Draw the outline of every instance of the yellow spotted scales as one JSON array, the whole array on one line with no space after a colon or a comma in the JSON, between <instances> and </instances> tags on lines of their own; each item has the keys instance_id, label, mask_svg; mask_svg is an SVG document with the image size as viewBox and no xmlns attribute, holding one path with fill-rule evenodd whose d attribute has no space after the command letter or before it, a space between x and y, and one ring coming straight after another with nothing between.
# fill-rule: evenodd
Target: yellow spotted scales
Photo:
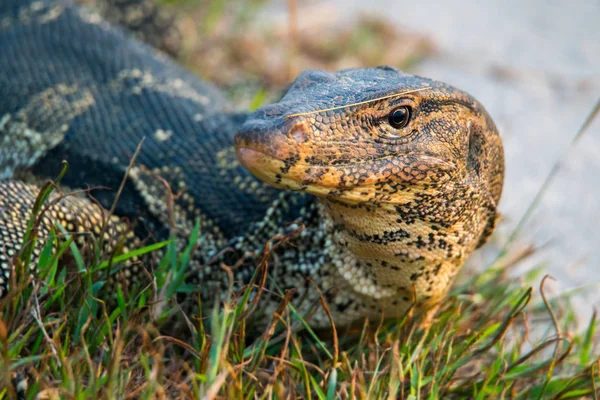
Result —
<instances>
[{"instance_id":1,"label":"yellow spotted scales","mask_svg":"<svg viewBox=\"0 0 600 400\"><path fill-rule=\"evenodd\" d=\"M140 242L128 226L116 216L109 216L107 211L87 200L70 195L63 196L55 193L43 204L36 229L37 239L28 268L31 273L35 273L41 251L47 240L54 236L58 244L64 241L65 236L62 231L61 227L74 237L75 242L83 253L93 251L92 245L102 243L104 254L113 255L116 249L125 254L132 249L140 246ZM4 296L7 292L14 261L19 254L24 241L35 200L39 194L39 187L16 181L0 183L0 242L3 246L0 250L0 296ZM124 268L116 278L122 281L140 280L143 275L140 260L135 256L125 262ZM53 246L53 252L57 251L57 246Z\"/></svg>"}]
</instances>

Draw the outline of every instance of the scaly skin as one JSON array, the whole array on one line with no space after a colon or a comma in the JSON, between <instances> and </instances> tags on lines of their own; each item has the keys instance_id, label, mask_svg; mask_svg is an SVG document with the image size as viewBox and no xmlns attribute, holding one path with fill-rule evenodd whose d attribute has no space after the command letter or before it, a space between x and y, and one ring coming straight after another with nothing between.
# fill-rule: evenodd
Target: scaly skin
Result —
<instances>
[{"instance_id":1,"label":"scaly skin","mask_svg":"<svg viewBox=\"0 0 600 400\"><path fill-rule=\"evenodd\" d=\"M503 147L495 126L485 109L469 95L443 83L406 74L389 67L370 69L353 69L332 73L311 70L303 73L280 102L263 108L251 115L236 137L237 154L241 163L260 179L278 188L305 192L318 196L321 224L331 237L326 252L331 256L331 273L323 282L323 288L337 293L332 303L346 306L333 308L334 320L345 323L359 315L380 316L381 309L387 317L402 315L413 302L415 293L418 304L433 305L444 296L460 267L473 250L485 242L493 230L497 216L497 206L502 190L504 170ZM406 126L394 129L387 116L400 107L408 107L410 118ZM346 312L348 300L353 302L355 312L350 315Z\"/></svg>"},{"instance_id":2,"label":"scaly skin","mask_svg":"<svg viewBox=\"0 0 600 400\"><path fill-rule=\"evenodd\" d=\"M141 243L128 226L116 216L110 216L108 212L85 198L52 193L48 199L44 202L34 228L37 240L33 248L28 269L34 275L38 266L40 254L47 240L52 239L56 242L64 242L65 236L62 230L68 232L78 246L85 259L95 252L94 246L102 244L102 253L116 255L127 253L132 249L139 247ZM0 298L6 295L11 279L11 261L20 253L27 230L35 200L39 195L39 188L16 181L0 182ZM120 282L146 281L140 258L135 256L125 262L122 270L109 279L116 279ZM54 246L52 250L56 251L58 247Z\"/></svg>"},{"instance_id":3,"label":"scaly skin","mask_svg":"<svg viewBox=\"0 0 600 400\"><path fill-rule=\"evenodd\" d=\"M42 216L31 269L36 270L36 256L57 223L76 235L84 251L93 246L107 223L104 257L138 245L140 238L150 242L175 237L175 243L182 252L198 219L203 233L190 257L190 281L195 283L204 304L213 305L216 297L228 295L229 280L221 264L231 265L235 291L250 282L270 237L305 229L273 252L260 308L268 318L253 315L256 322L265 322L279 305L284 289L295 289L294 305L313 326L328 326L330 321L318 304L322 293L337 325L345 325L363 317L400 316L413 302L413 286L419 304L433 304L443 296L462 262L493 230L503 174L502 145L492 122L482 106L466 94L447 85L386 68L346 70L335 74L311 70L301 75L282 100L249 116L233 109L215 87L192 76L173 63L103 22L100 17L63 0L2 0L0 4L0 62L0 122L0 181L0 198L0 296L12 289L12 275L38 188L13 179L46 179L61 173L63 159L71 165L60 183L75 189L105 187L91 192L102 207L110 207L139 142L145 138L115 209L115 218L85 198L53 199ZM115 277L126 286L155 264L146 258L123 264ZM400 110L411 116L406 127L387 118ZM169 186L177 196L169 197Z\"/></svg>"}]
</instances>

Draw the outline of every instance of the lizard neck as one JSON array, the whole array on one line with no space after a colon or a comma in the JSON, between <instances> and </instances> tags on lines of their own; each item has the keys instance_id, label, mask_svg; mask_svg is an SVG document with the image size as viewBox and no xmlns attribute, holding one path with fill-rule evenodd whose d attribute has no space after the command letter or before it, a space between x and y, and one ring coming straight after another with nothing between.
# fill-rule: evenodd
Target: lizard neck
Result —
<instances>
[{"instance_id":1,"label":"lizard neck","mask_svg":"<svg viewBox=\"0 0 600 400\"><path fill-rule=\"evenodd\" d=\"M340 280L349 285L359 295L377 299L389 299L394 302L394 310L400 311L405 308L397 305L398 300L409 305L413 302L414 293L418 294L418 301L439 299L445 292L459 267L464 260L465 245L471 248L473 240L468 240L457 230L455 235L452 227L442 227L435 223L417 218L413 207L403 209L404 205L414 205L414 198L399 204L349 204L321 198L318 202L324 228L330 232L331 242L328 247L333 266Z\"/></svg>"}]
</instances>

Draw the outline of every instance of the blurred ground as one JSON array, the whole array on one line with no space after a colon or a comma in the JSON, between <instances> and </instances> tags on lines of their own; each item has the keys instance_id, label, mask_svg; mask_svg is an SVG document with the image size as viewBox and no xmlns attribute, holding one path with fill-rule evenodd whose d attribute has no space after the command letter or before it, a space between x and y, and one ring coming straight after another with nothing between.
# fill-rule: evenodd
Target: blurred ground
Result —
<instances>
[{"instance_id":1,"label":"blurred ground","mask_svg":"<svg viewBox=\"0 0 600 400\"><path fill-rule=\"evenodd\" d=\"M434 51L434 44L426 35L407 31L383 19L362 14L355 17L350 25L338 12L306 15L301 3L294 7L295 2L286 3L282 13L269 14L271 9L265 0L234 0L230 1L214 0L176 0L166 3L166 8L176 15L183 40L178 56L181 61L204 78L229 92L231 98L241 109L256 106L251 97L258 94L262 102L275 100L290 82L301 72L309 68L336 70L358 65L393 65L407 69Z\"/></svg>"}]
</instances>

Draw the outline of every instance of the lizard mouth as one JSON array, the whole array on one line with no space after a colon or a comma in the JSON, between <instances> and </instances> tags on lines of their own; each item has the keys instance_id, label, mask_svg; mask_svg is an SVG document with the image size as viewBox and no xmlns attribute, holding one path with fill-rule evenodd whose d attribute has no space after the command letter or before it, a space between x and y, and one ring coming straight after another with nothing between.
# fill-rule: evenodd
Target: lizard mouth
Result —
<instances>
[{"instance_id":1,"label":"lizard mouth","mask_svg":"<svg viewBox=\"0 0 600 400\"><path fill-rule=\"evenodd\" d=\"M402 182L409 185L417 185L423 180L427 179L427 170L434 171L439 183L446 180L455 168L453 164L435 157L419 154L414 164L407 164L404 170L395 171L393 164L385 160L365 162L364 171L371 171L371 175L367 176L362 180L349 173L355 170L360 171L362 164L353 164L331 167L316 166L307 164L300 156L286 158L275 155L260 148L256 148L250 143L236 146L237 158L242 165L257 178L276 188L306 192L317 196L334 198L355 203L377 198L380 203L396 203L398 199L404 197L403 191L396 191L394 196L384 198L377 191L377 185L389 180L391 182ZM386 170L396 174L392 178L386 175Z\"/></svg>"},{"instance_id":2,"label":"lizard mouth","mask_svg":"<svg viewBox=\"0 0 600 400\"><path fill-rule=\"evenodd\" d=\"M299 174L298 165L301 158L298 139L302 139L306 136L305 125L298 125L294 120L277 119L273 120L257 118L248 120L237 133L235 137L236 154L239 161L248 171L261 180L277 188L292 190L303 190L302 178Z\"/></svg>"},{"instance_id":3,"label":"lizard mouth","mask_svg":"<svg viewBox=\"0 0 600 400\"><path fill-rule=\"evenodd\" d=\"M279 165L283 163L281 160L263 151L248 147L238 147L236 150L236 154L238 159L243 166L258 177L262 179L260 175L267 174L276 170Z\"/></svg>"},{"instance_id":4,"label":"lizard mouth","mask_svg":"<svg viewBox=\"0 0 600 400\"><path fill-rule=\"evenodd\" d=\"M246 169L259 179L266 182L275 187L293 190L301 190L302 186L295 181L281 174L282 169L285 169L286 163L282 159L255 148L247 147L236 147L236 154L239 161Z\"/></svg>"}]
</instances>

